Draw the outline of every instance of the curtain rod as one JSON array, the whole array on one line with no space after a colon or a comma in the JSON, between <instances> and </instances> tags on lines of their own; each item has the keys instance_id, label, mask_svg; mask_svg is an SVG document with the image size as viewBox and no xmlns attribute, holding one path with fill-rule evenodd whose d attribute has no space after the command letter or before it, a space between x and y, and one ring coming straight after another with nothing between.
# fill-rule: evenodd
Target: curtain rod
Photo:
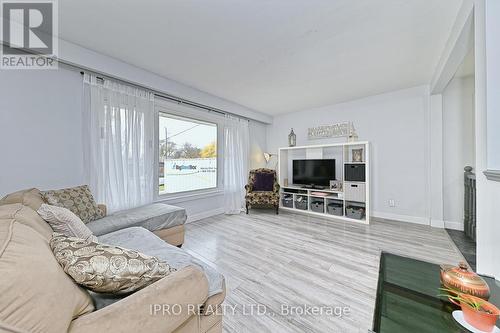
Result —
<instances>
[{"instance_id":1,"label":"curtain rod","mask_svg":"<svg viewBox=\"0 0 500 333\"><path fill-rule=\"evenodd\" d=\"M155 96L175 102L181 105L187 105L207 111L217 113L223 115L228 115L251 122L250 118L226 111L218 108L212 107L183 98L159 91L155 89L149 88L136 83L101 72L91 69L80 66L64 60L58 59L57 61L65 65L79 70L82 76L85 72L89 72L101 77L104 79L109 79L117 81L142 89L148 90L152 92Z\"/></svg>"}]
</instances>

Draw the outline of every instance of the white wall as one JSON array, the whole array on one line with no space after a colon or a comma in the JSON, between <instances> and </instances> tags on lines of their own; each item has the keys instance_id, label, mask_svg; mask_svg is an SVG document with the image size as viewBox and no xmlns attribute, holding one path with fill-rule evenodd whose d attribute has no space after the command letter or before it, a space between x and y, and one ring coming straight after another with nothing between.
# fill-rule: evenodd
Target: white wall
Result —
<instances>
[{"instance_id":1,"label":"white wall","mask_svg":"<svg viewBox=\"0 0 500 333\"><path fill-rule=\"evenodd\" d=\"M371 97L345 103L276 116L272 125L268 125L268 149L276 153L279 147L287 146L287 137L292 127L297 135L297 145L319 144L340 141L336 139L331 139L308 141L306 128L346 121L353 121L360 139L370 141L372 145L372 215L418 223L429 224L429 141L428 137L429 117L429 87L423 86ZM397 207L389 207L389 199L394 199Z\"/></svg>"},{"instance_id":2,"label":"white wall","mask_svg":"<svg viewBox=\"0 0 500 333\"><path fill-rule=\"evenodd\" d=\"M267 126L259 122L251 121L249 125L250 139L250 159L249 168L254 169L264 167L274 168L277 162L277 157L273 156L267 165L263 153L267 151Z\"/></svg>"},{"instance_id":3,"label":"white wall","mask_svg":"<svg viewBox=\"0 0 500 333\"><path fill-rule=\"evenodd\" d=\"M500 170L500 111L497 110L500 106L500 95L499 91L500 85L500 47L499 43L500 23L500 1L496 0L486 0L486 50L487 72L487 107L488 111L487 136L487 165L488 169L496 170Z\"/></svg>"},{"instance_id":4,"label":"white wall","mask_svg":"<svg viewBox=\"0 0 500 333\"><path fill-rule=\"evenodd\" d=\"M43 189L58 188L68 186L81 185L84 181L82 149L81 94L82 87L81 76L78 72L61 69L59 70L14 70L2 71L0 75L0 141L1 145L0 180L0 196L18 190L31 187L38 187Z\"/></svg>"},{"instance_id":5,"label":"white wall","mask_svg":"<svg viewBox=\"0 0 500 333\"><path fill-rule=\"evenodd\" d=\"M500 182L489 181L482 172L495 164L488 164L500 156L500 151L497 138L496 144L490 145L490 141L498 134L498 116L500 112L500 101L497 94L500 89L500 45L497 41L500 31L500 2L496 0L475 0L475 74L476 78L475 89L476 94L475 115L476 151L477 185L477 269L478 273L490 275L500 281L500 261L498 255L500 251L500 225L499 221L500 209L498 202L500 195Z\"/></svg>"},{"instance_id":6,"label":"white wall","mask_svg":"<svg viewBox=\"0 0 500 333\"><path fill-rule=\"evenodd\" d=\"M498 280L500 279L500 261L497 256L500 251L500 224L498 220L500 213L500 206L497 201L500 196L500 182L488 180L483 172L488 169L499 169L500 143L498 128L500 124L500 98L498 92L500 88L500 45L497 41L500 33L500 2L496 0L463 0L463 6L441 60L432 83L433 92L439 93L436 82L441 81L443 88L449 80L450 75L456 72L464 58L470 49L466 38L457 38L457 36L468 36L472 31L475 63L474 102L474 110L475 162L477 197L477 273L493 276ZM455 102L461 98L457 96L457 90L469 90L466 82L461 88L458 82L459 87L455 86L452 93L448 92L449 97L453 94ZM449 127L443 130L450 133L451 128ZM472 26L469 17L473 15ZM447 70L442 70L446 66L451 67ZM458 130L454 129L455 137Z\"/></svg>"},{"instance_id":7,"label":"white wall","mask_svg":"<svg viewBox=\"0 0 500 333\"><path fill-rule=\"evenodd\" d=\"M18 70L2 71L0 78L0 135L1 149L0 178L0 196L22 189L33 187L44 189L53 189L85 184L83 165L82 121L81 117L82 97L82 77L78 71L61 65L59 70ZM191 221L222 212L223 196L220 194L215 196L175 202L175 204L186 208ZM250 166L259 166L262 162L259 158L258 152L266 150L266 127L262 122L250 121L251 148L253 152L250 162ZM196 101L205 104L206 100L200 99Z\"/></svg>"},{"instance_id":8,"label":"white wall","mask_svg":"<svg viewBox=\"0 0 500 333\"><path fill-rule=\"evenodd\" d=\"M451 228L463 230L464 188L464 166L471 166L475 169L475 147L474 124L474 76L456 77L450 82L443 92L443 210L444 220L447 228Z\"/></svg>"},{"instance_id":9,"label":"white wall","mask_svg":"<svg viewBox=\"0 0 500 333\"><path fill-rule=\"evenodd\" d=\"M443 96L440 94L431 94L430 100L429 129L428 127L430 157L429 166L429 196L430 218L431 226L435 227L444 228L443 209L443 137L442 133L443 123Z\"/></svg>"}]
</instances>

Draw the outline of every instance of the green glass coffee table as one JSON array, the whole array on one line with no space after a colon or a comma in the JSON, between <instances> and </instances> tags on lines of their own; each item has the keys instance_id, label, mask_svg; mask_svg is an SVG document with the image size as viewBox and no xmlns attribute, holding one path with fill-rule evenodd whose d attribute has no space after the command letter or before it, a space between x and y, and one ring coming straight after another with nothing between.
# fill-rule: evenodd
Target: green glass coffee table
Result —
<instances>
[{"instance_id":1,"label":"green glass coffee table","mask_svg":"<svg viewBox=\"0 0 500 333\"><path fill-rule=\"evenodd\" d=\"M439 265L382 252L381 258L375 313L374 318L373 331L379 333L423 333L470 332L455 321L452 316L452 312L460 308L449 302L438 297L440 285L440 269ZM482 276L488 284L492 294L489 301L500 307L500 283L491 278Z\"/></svg>"}]
</instances>

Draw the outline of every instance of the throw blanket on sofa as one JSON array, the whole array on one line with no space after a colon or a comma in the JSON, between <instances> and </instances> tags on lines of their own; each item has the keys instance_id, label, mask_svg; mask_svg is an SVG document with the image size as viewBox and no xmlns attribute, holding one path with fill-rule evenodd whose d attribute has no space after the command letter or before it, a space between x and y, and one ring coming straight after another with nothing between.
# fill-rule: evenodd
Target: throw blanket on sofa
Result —
<instances>
[{"instance_id":1,"label":"throw blanket on sofa","mask_svg":"<svg viewBox=\"0 0 500 333\"><path fill-rule=\"evenodd\" d=\"M178 270L191 265L196 266L204 272L208 281L209 288L208 297L215 295L223 291L223 285L224 277L214 269L203 262L191 256L183 250L169 244L164 241L149 231L141 227L131 227L97 237L101 243L109 244L139 251L145 254L156 257L167 262L172 267ZM91 293L96 309L100 309L124 298L119 296Z\"/></svg>"}]
</instances>

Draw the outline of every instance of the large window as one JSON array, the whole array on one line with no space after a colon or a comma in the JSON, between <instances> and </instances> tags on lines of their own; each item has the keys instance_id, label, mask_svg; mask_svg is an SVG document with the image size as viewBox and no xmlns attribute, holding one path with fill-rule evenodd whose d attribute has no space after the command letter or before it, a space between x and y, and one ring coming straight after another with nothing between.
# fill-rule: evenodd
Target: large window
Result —
<instances>
[{"instance_id":1,"label":"large window","mask_svg":"<svg viewBox=\"0 0 500 333\"><path fill-rule=\"evenodd\" d=\"M218 135L217 124L185 117L159 112L159 129L158 133L159 143L158 149L159 165L159 186L158 191L159 195L212 189L217 187L217 139Z\"/></svg>"}]
</instances>

